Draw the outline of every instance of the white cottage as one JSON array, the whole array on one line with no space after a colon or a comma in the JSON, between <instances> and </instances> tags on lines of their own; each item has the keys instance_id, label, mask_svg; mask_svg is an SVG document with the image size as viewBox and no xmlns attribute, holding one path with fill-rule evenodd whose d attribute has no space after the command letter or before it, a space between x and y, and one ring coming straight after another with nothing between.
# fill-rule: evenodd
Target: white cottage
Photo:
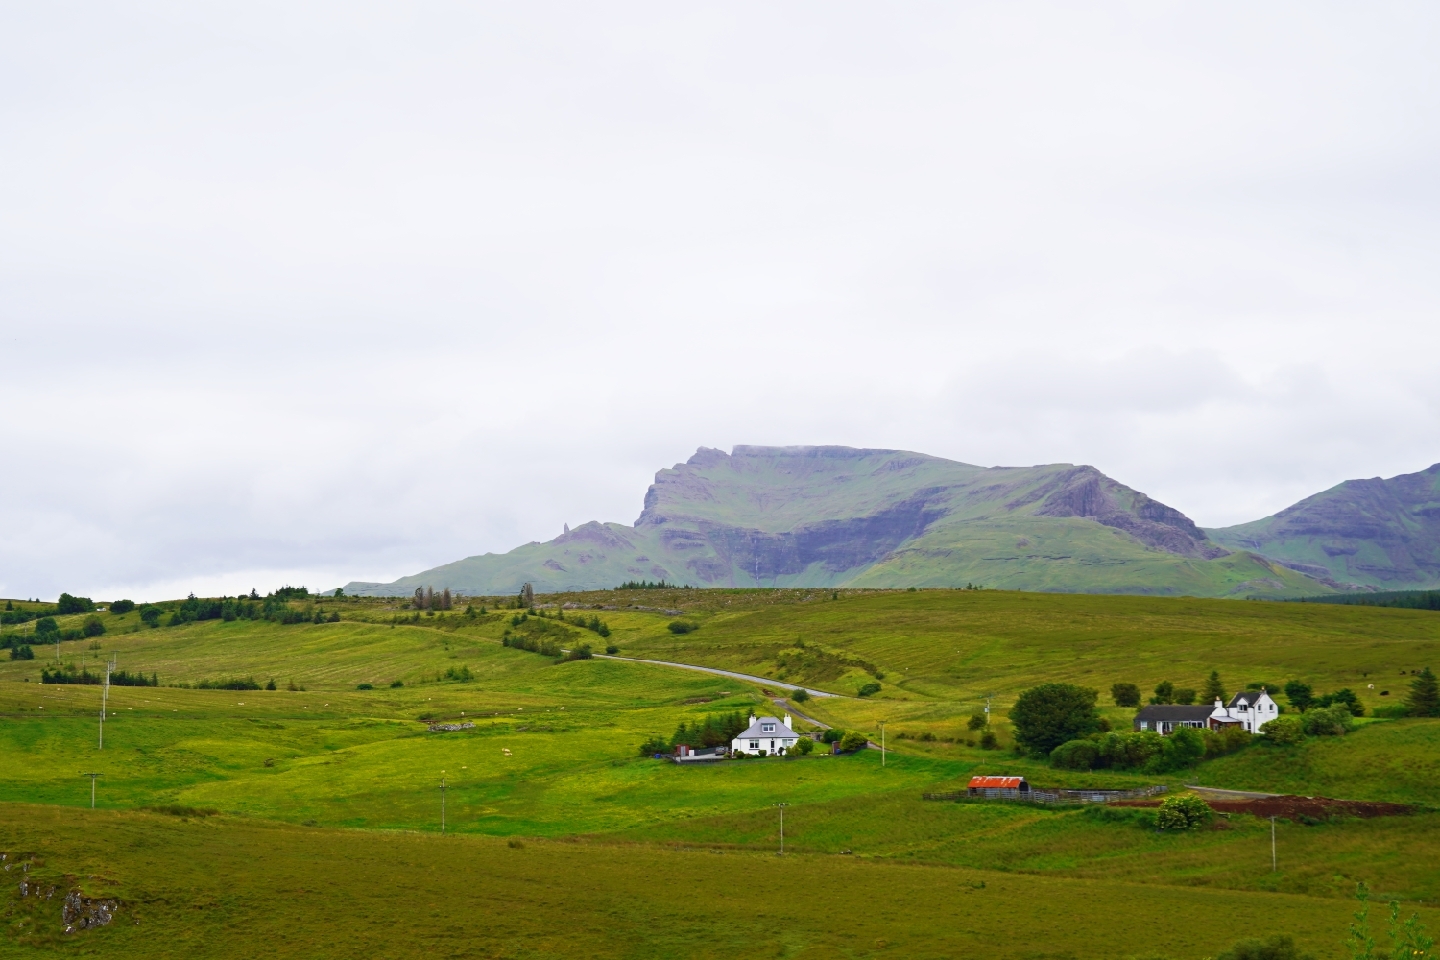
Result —
<instances>
[{"instance_id":1,"label":"white cottage","mask_svg":"<svg viewBox=\"0 0 1440 960\"><path fill-rule=\"evenodd\" d=\"M776 756L788 751L797 741L800 735L793 731L791 716L787 713L783 718L750 716L748 728L732 740L731 752L765 756Z\"/></svg>"},{"instance_id":2,"label":"white cottage","mask_svg":"<svg viewBox=\"0 0 1440 960\"><path fill-rule=\"evenodd\" d=\"M1215 729L1237 726L1253 734L1259 733L1263 725L1279 715L1278 707L1265 690L1246 690L1235 695L1227 705L1217 698L1213 706L1151 705L1144 707L1136 715L1133 726L1136 731L1152 731L1167 735L1178 728Z\"/></svg>"},{"instance_id":3,"label":"white cottage","mask_svg":"<svg viewBox=\"0 0 1440 960\"><path fill-rule=\"evenodd\" d=\"M1241 724L1244 729L1253 734L1258 734L1264 725L1279 716L1279 708L1263 688L1259 690L1247 690L1236 694L1226 706L1217 698L1211 714L1212 726L1218 727L1235 723Z\"/></svg>"}]
</instances>

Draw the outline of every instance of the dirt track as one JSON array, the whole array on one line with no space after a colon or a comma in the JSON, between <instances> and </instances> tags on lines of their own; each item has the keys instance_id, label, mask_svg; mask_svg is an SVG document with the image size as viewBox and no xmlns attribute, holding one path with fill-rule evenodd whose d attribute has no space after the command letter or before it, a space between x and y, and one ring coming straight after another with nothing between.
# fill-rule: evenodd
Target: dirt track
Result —
<instances>
[{"instance_id":1,"label":"dirt track","mask_svg":"<svg viewBox=\"0 0 1440 960\"><path fill-rule=\"evenodd\" d=\"M1220 800L1206 801L1213 810L1224 813L1247 813L1261 818L1273 816L1293 820L1324 820L1339 816L1368 818L1403 815L1411 812L1411 808L1402 804L1338 800L1329 798L1282 795L1260 799L1246 800ZM1155 807L1159 805L1158 800L1117 801L1114 806Z\"/></svg>"}]
</instances>

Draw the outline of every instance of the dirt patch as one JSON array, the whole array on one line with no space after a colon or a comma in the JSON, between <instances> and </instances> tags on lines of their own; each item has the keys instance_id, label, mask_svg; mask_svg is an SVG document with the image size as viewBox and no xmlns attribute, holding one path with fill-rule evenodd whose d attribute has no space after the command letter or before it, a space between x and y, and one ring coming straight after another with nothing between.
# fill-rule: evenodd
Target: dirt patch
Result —
<instances>
[{"instance_id":1,"label":"dirt patch","mask_svg":"<svg viewBox=\"0 0 1440 960\"><path fill-rule=\"evenodd\" d=\"M1215 811L1223 813L1247 813L1261 818L1274 817L1302 822L1327 820L1336 817L1352 817L1369 818L1404 815L1412 812L1412 808L1403 804L1339 800L1328 798L1284 795L1257 799L1207 800L1208 805ZM1111 805L1133 807L1158 807L1160 800L1137 800L1119 801Z\"/></svg>"}]
</instances>

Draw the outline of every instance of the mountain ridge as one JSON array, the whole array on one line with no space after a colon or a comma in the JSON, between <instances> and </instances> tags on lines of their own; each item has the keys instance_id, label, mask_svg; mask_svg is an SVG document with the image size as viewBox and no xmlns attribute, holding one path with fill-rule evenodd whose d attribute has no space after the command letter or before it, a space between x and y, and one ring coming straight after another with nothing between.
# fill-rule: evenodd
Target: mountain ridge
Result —
<instances>
[{"instance_id":1,"label":"mountain ridge","mask_svg":"<svg viewBox=\"0 0 1440 960\"><path fill-rule=\"evenodd\" d=\"M825 446L771 447L740 445L730 453L702 446L687 462L657 472L634 525L590 521L546 542L458 560L388 584L352 582L346 592L400 596L425 585L478 595L511 594L527 581L543 592L609 587L632 579L659 579L702 586L896 587L984 585L1017 589L1159 594L1296 596L1330 589L1303 573L1215 541L1182 512L1118 482L1090 465L1050 464L1028 467L982 467L909 451Z\"/></svg>"}]
</instances>

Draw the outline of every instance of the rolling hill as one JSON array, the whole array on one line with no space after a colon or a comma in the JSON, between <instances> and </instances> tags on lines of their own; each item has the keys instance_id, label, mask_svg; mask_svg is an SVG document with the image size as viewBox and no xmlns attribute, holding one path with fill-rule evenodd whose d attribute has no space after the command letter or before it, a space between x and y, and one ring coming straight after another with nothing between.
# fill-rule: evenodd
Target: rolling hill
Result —
<instances>
[{"instance_id":1,"label":"rolling hill","mask_svg":"<svg viewBox=\"0 0 1440 960\"><path fill-rule=\"evenodd\" d=\"M1231 549L1256 551L1291 568L1330 583L1376 587L1389 590L1440 585L1440 463L1423 471L1394 477L1350 480L1298 502L1270 517L1231 527L1207 530L1210 539Z\"/></svg>"},{"instance_id":2,"label":"rolling hill","mask_svg":"<svg viewBox=\"0 0 1440 960\"><path fill-rule=\"evenodd\" d=\"M507 553L471 557L388 583L351 582L345 592L360 595L404 595L426 586L482 595L508 594L530 581L541 592L609 587L628 580L651 579L704 586L957 587L972 583L1008 589L1172 595L1285 597L1324 593L1330 588L1305 573L1214 541L1185 515L1086 466L982 467L905 451L849 448L737 446L731 454L703 447L686 463L658 472L634 526L591 521L545 543L529 543Z\"/></svg>"}]
</instances>

